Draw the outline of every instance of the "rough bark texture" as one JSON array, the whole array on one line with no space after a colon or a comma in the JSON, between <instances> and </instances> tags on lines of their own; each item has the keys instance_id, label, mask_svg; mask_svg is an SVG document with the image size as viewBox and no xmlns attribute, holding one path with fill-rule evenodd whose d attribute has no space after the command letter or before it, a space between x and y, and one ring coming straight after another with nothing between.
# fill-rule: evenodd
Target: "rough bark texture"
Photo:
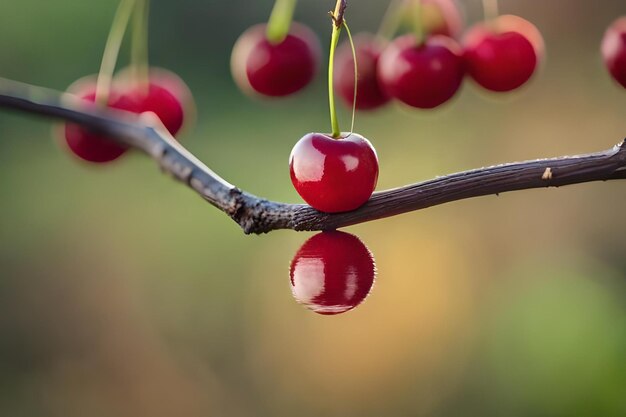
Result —
<instances>
[{"instance_id":1,"label":"rough bark texture","mask_svg":"<svg viewBox=\"0 0 626 417\"><path fill-rule=\"evenodd\" d=\"M227 214L242 227L245 233L264 233L279 229L290 229L299 231L328 230L387 217L463 199L518 190L561 186L596 181L626 179L626 144L622 142L609 150L589 154L511 163L451 174L427 181L375 193L365 205L354 211L335 214L321 213L306 205L268 201L240 190L220 177L174 140L153 114L136 115L108 109L85 108L76 97L6 80L0 79L0 107L74 122L104 134L121 143L144 152L156 161L164 171L194 190L210 203Z\"/></svg>"}]
</instances>

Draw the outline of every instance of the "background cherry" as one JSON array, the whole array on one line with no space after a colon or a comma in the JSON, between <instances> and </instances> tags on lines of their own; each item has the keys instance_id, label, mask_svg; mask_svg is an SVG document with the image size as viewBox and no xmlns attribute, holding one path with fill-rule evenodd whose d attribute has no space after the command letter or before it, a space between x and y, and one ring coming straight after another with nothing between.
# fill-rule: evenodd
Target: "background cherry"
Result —
<instances>
[{"instance_id":1,"label":"background cherry","mask_svg":"<svg viewBox=\"0 0 626 417\"><path fill-rule=\"evenodd\" d=\"M311 82L315 75L321 59L321 48L315 34L304 25L292 22L288 35L282 42L275 44L271 43L266 36L267 28L265 24L255 25L244 32L237 41L233 49L231 60L231 69L234 79L241 90L247 93L256 93L267 96L276 97L285 96L299 91Z\"/></svg>"},{"instance_id":2,"label":"background cherry","mask_svg":"<svg viewBox=\"0 0 626 417\"><path fill-rule=\"evenodd\" d=\"M149 111L154 112L173 136L179 133L183 126L194 120L195 116L195 105L192 94L189 88L179 76L169 70L151 67L149 71L149 84L148 88L138 85L132 75L132 70L128 67L115 76L115 84L118 92L134 102L134 106L138 113Z\"/></svg>"},{"instance_id":3,"label":"background cherry","mask_svg":"<svg viewBox=\"0 0 626 417\"><path fill-rule=\"evenodd\" d=\"M501 16L490 22L477 24L470 29L465 36L463 41L465 50L464 55L467 65L467 70L471 77L480 85L489 90L499 92L511 91L525 84L533 75L543 54L543 42L539 31L529 22L521 18L513 16Z\"/></svg>"},{"instance_id":4,"label":"background cherry","mask_svg":"<svg viewBox=\"0 0 626 417\"><path fill-rule=\"evenodd\" d=\"M360 110L369 110L381 107L391 99L382 89L379 83L377 66L379 58L385 46L385 42L369 34L361 33L354 37L354 43L358 66L357 91L356 108ZM351 107L354 100L354 60L349 42L345 42L338 48L335 58L334 84L336 91L344 103Z\"/></svg>"},{"instance_id":5,"label":"background cherry","mask_svg":"<svg viewBox=\"0 0 626 417\"><path fill-rule=\"evenodd\" d=\"M70 150L76 155L86 161L97 163L104 163L112 161L118 158L126 152L127 148L120 145L113 141L79 126L75 124L67 123L64 129L64 138ZM96 76L90 76L79 80L70 86L67 91L75 95L84 100L86 106L95 106L96 88ZM134 103L122 97L116 91L111 91L109 94L108 106L114 108L130 111L134 110Z\"/></svg>"},{"instance_id":6,"label":"background cherry","mask_svg":"<svg viewBox=\"0 0 626 417\"><path fill-rule=\"evenodd\" d=\"M398 38L389 45L380 58L378 68L380 80L387 94L413 107L428 109L436 107L450 99L460 87L464 74L464 65L461 55L461 48L454 40L448 37L437 35L430 37L419 46L413 33Z\"/></svg>"},{"instance_id":7,"label":"background cherry","mask_svg":"<svg viewBox=\"0 0 626 417\"><path fill-rule=\"evenodd\" d=\"M300 303L319 314L330 315L343 313L352 309L361 303L368 295L375 279L375 263L372 255L364 244L354 235L338 231L329 231L316 234L304 243L294 257L290 266L290 275L292 290L295 299Z\"/></svg>"},{"instance_id":8,"label":"background cherry","mask_svg":"<svg viewBox=\"0 0 626 417\"><path fill-rule=\"evenodd\" d=\"M626 88L626 15L614 21L605 33L602 43L601 50L605 64L610 73L617 82Z\"/></svg>"},{"instance_id":9,"label":"background cherry","mask_svg":"<svg viewBox=\"0 0 626 417\"><path fill-rule=\"evenodd\" d=\"M328 135L317 133L310 133L301 138L294 147L291 153L289 162L291 179L296 190L307 203L319 211L333 213L353 210L359 207L369 199L375 188L378 176L378 161L376 153L370 142L360 135L353 133L339 139L335 139Z\"/></svg>"}]
</instances>

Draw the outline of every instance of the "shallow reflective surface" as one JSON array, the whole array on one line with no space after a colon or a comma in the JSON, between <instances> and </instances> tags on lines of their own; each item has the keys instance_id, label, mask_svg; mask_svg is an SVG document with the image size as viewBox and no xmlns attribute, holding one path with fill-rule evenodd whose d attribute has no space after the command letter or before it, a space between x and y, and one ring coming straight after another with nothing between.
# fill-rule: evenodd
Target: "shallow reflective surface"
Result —
<instances>
[{"instance_id":1,"label":"shallow reflective surface","mask_svg":"<svg viewBox=\"0 0 626 417\"><path fill-rule=\"evenodd\" d=\"M366 246L356 236L343 232L332 231L320 233L307 240L301 247L291 262L290 272L292 292L297 301L318 314L331 315L343 313L352 309L358 305L367 297L373 284L376 270L374 258Z\"/></svg>"}]
</instances>

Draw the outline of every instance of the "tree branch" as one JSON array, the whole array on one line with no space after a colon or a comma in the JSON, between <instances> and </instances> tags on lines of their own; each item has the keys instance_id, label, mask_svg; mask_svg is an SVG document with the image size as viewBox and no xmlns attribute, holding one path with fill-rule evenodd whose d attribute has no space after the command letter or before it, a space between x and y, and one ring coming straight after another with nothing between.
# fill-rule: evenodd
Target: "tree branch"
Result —
<instances>
[{"instance_id":1,"label":"tree branch","mask_svg":"<svg viewBox=\"0 0 626 417\"><path fill-rule=\"evenodd\" d=\"M7 80L0 79L0 107L78 123L125 145L142 151L154 159L164 171L194 190L210 203L227 214L241 226L245 233L264 233L279 229L290 229L300 231L328 230L392 216L463 199L518 190L561 186L596 181L626 179L626 144L622 142L609 150L588 154L505 164L452 174L423 182L375 193L365 205L354 211L334 214L322 213L306 205L275 202L262 199L237 188L218 176L178 143L166 130L155 115L150 113L139 116L120 111L85 106L84 102L73 96Z\"/></svg>"}]
</instances>

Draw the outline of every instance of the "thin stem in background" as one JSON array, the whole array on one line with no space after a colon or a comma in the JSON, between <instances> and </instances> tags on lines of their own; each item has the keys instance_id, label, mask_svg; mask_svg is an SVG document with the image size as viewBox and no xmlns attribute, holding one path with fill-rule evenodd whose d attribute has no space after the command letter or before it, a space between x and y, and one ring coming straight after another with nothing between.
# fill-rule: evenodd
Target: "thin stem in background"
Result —
<instances>
[{"instance_id":1,"label":"thin stem in background","mask_svg":"<svg viewBox=\"0 0 626 417\"><path fill-rule=\"evenodd\" d=\"M109 94L120 48L133 10L135 5L135 0L121 0L117 10L106 42L100 69L98 76L96 91L96 103L103 105L108 103Z\"/></svg>"}]
</instances>

